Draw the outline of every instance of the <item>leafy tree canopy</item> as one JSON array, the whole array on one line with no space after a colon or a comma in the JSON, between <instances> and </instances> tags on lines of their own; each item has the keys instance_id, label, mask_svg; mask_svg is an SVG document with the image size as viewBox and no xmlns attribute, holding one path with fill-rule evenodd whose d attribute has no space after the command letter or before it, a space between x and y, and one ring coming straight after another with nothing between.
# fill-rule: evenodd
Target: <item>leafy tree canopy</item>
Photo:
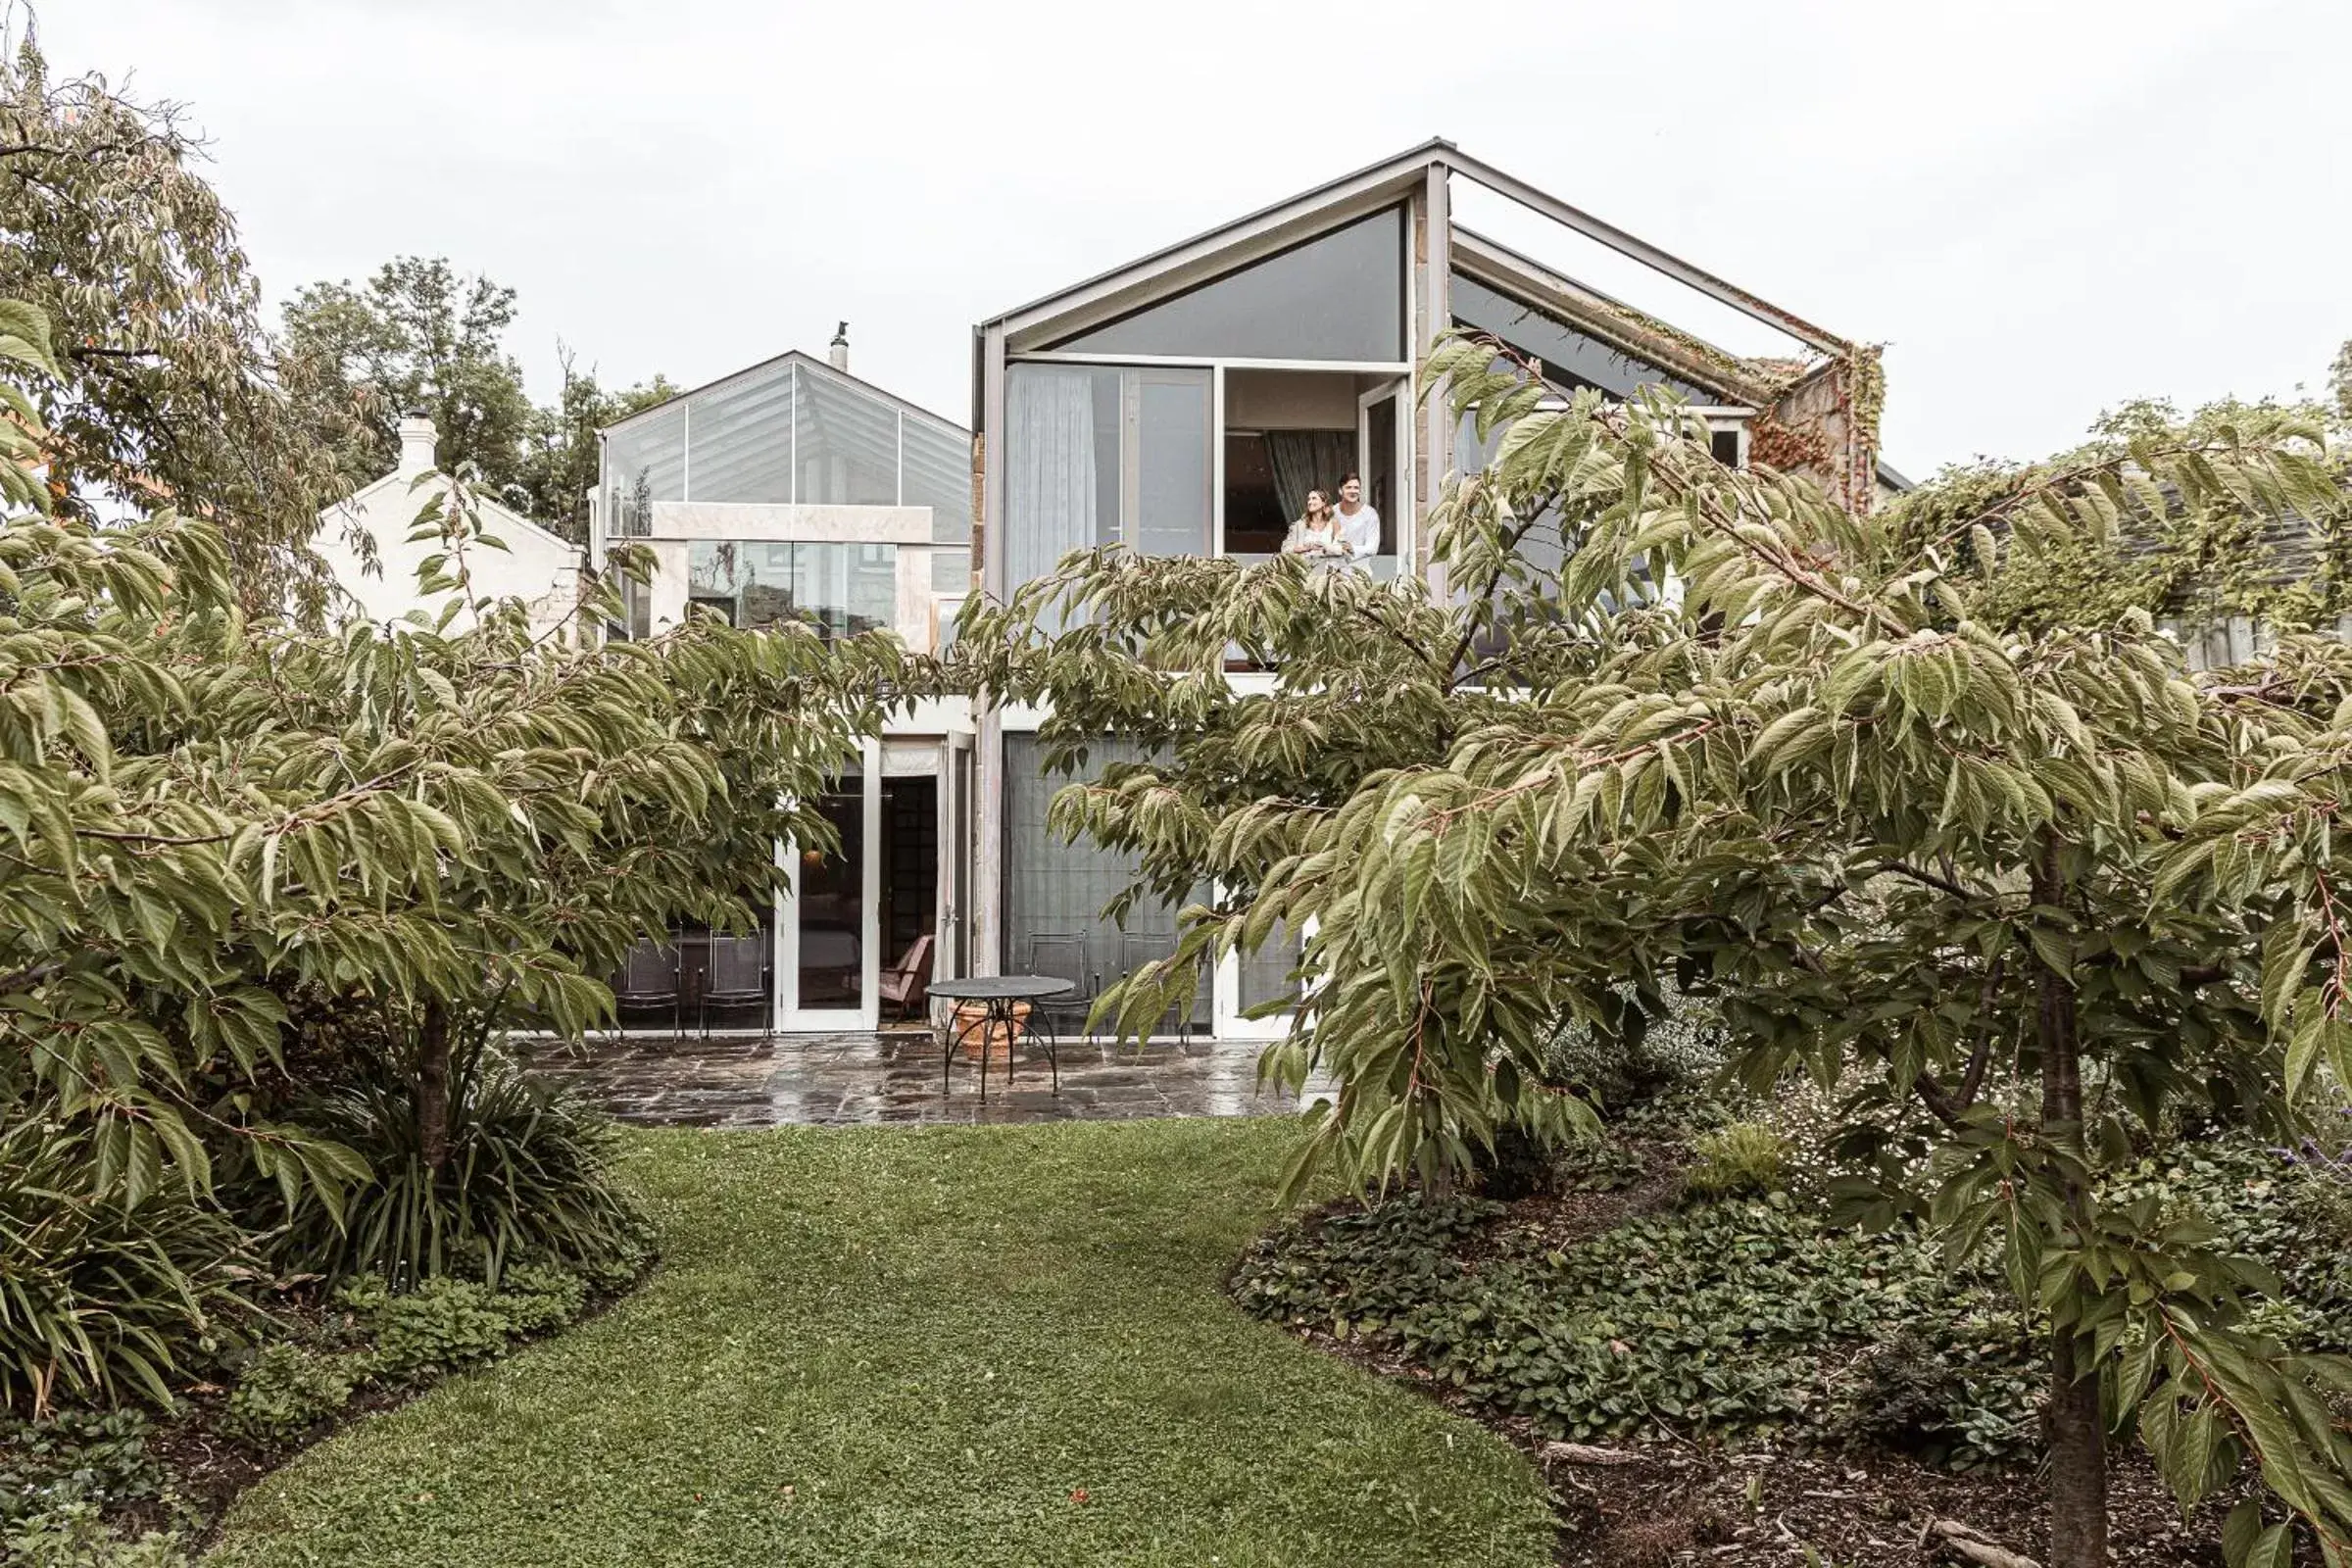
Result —
<instances>
[{"instance_id":1,"label":"leafy tree canopy","mask_svg":"<svg viewBox=\"0 0 2352 1568\"><path fill-rule=\"evenodd\" d=\"M487 494L577 542L586 538L586 500L598 482L599 428L677 393L664 376L626 390L608 391L564 350L560 353L563 384L555 404L534 408L526 395L519 366L503 344L514 315L515 292L479 274L460 275L446 259L403 257L386 264L365 285L327 281L307 286L283 311L288 356L307 367L305 416L333 450L346 483L356 488L391 470L397 452L397 422L405 414L423 413L437 425L437 464L444 472L470 471Z\"/></svg>"},{"instance_id":2,"label":"leafy tree canopy","mask_svg":"<svg viewBox=\"0 0 2352 1568\"><path fill-rule=\"evenodd\" d=\"M54 79L29 29L0 63L0 298L28 302L51 323L56 374L33 384L52 504L64 514L91 520L107 510L146 516L168 508L206 522L224 540L252 605L273 600L289 582L315 606L324 592L323 568L297 549L313 535L318 512L345 488L332 461L293 411L304 368L281 367L270 353L259 323L259 292L229 217L196 168L202 154L177 106L133 100L96 76Z\"/></svg>"},{"instance_id":3,"label":"leafy tree canopy","mask_svg":"<svg viewBox=\"0 0 2352 1568\"><path fill-rule=\"evenodd\" d=\"M437 490L417 527L447 547L424 564L424 589L450 596L440 617L322 635L242 613L220 530L169 511L112 529L52 509L35 393L63 377L39 312L0 302L0 1119L39 1119L82 1141L77 1182L131 1202L169 1181L203 1193L223 1166L275 1181L288 1204L332 1203L359 1172L343 1150L270 1119L262 1080L285 1073L284 1048L302 1042L289 998L317 1011L388 1016L408 1038L426 1163L437 1162L453 1038L524 1024L574 1037L610 1008L603 981L638 935L686 919L743 926L768 895L770 844L781 834L823 844L823 821L803 808L851 758L901 679L901 650L884 635L828 642L796 625L752 634L703 616L650 641L611 644L532 632L520 605L476 603L468 564L488 547L463 484L446 510ZM618 613L602 592L582 615Z\"/></svg>"},{"instance_id":4,"label":"leafy tree canopy","mask_svg":"<svg viewBox=\"0 0 2352 1568\"><path fill-rule=\"evenodd\" d=\"M2097 624L2054 624L1999 608L2004 570L2129 532L2329 515L2342 497L2319 423L2291 413L2122 421L2088 454L2022 470L1964 474L1873 517L1847 514L1807 481L1715 465L1697 425L1672 404L1541 406L1543 387L1474 339L1436 354L1424 376L1499 444L1490 468L1452 482L1431 520L1433 581L1309 567L1082 553L1003 606L973 607L956 644L968 678L992 694L1051 704L1050 754L1072 763L1106 730L1138 737L1152 756L1057 795L1054 821L1137 856L1142 882L1177 901L1205 886L1173 962L1136 975L1103 1004L1139 1029L1224 954L1304 930L1303 1003L1264 1070L1293 1089L1320 1066L1340 1087L1301 1151L1360 1180L1448 1182L1510 1126L1569 1134L1590 1114L1546 1075L1546 1044L1564 1020L1630 1042L1658 1011L1669 983L1717 997L1735 1035L1735 1070L1758 1086L1801 1069L1845 1096L1853 1214L1872 1223L1932 1223L1959 1254L1990 1250L2048 1333L2054 1562L2068 1568L2104 1562L2104 1438L2132 1418L2184 1498L2203 1494L2249 1458L2335 1563L2352 1561L2351 1453L2321 1394L2352 1383L2344 1367L2287 1357L2245 1328L2244 1302L2262 1284L2193 1218L2145 1202L2102 1207L2089 1173L2186 1116L2221 1114L2286 1129L2322 1065L2352 1083L2344 949L2328 854L2352 752L2352 660L2338 644L2288 642L2266 670L2200 681L2138 607ZM2230 1530L2231 1562L2285 1562L2287 1523L2242 1510ZM1254 686L1227 674L1236 658L1272 673Z\"/></svg>"}]
</instances>

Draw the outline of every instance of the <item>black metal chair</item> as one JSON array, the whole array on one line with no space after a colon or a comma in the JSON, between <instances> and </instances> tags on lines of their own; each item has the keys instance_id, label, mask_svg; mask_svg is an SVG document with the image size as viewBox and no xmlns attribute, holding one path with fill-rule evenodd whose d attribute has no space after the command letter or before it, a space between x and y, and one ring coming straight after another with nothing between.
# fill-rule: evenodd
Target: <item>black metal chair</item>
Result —
<instances>
[{"instance_id":1,"label":"black metal chair","mask_svg":"<svg viewBox=\"0 0 2352 1568\"><path fill-rule=\"evenodd\" d=\"M671 1009L673 1039L684 1040L682 1009L682 952L676 943L645 938L632 946L626 956L619 983L614 989L616 1011L629 1007L650 1008L666 1004Z\"/></svg>"},{"instance_id":2,"label":"black metal chair","mask_svg":"<svg viewBox=\"0 0 2352 1568\"><path fill-rule=\"evenodd\" d=\"M1099 976L1090 971L1088 940L1084 933L1036 933L1030 938L1027 972L1071 983L1071 991L1032 1005L1056 1038L1061 1031L1059 1020L1074 1014L1082 1027L1089 1023L1094 1002L1100 993ZM1097 1038L1091 1026L1084 1031L1091 1046Z\"/></svg>"},{"instance_id":3,"label":"black metal chair","mask_svg":"<svg viewBox=\"0 0 2352 1568\"><path fill-rule=\"evenodd\" d=\"M1165 960L1173 956L1176 944L1171 937L1121 933L1121 974L1131 975L1148 961ZM1162 1025L1173 1024L1173 1028L1161 1031L1175 1033L1181 1045L1189 1047L1194 1007L1188 998L1182 1004L1172 1004L1161 1019ZM1146 1042L1138 1040L1139 1051Z\"/></svg>"},{"instance_id":4,"label":"black metal chair","mask_svg":"<svg viewBox=\"0 0 2352 1568\"><path fill-rule=\"evenodd\" d=\"M701 1035L710 1038L710 1013L712 1007L756 1005L768 1002L771 944L766 935L730 936L712 935L709 938L704 981L699 1000Z\"/></svg>"}]
</instances>

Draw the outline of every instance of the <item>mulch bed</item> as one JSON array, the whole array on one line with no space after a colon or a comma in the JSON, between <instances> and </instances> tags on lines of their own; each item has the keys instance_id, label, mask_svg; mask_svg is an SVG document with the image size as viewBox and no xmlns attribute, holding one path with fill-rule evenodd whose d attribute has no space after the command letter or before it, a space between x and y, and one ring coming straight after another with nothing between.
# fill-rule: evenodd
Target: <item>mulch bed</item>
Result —
<instances>
[{"instance_id":1,"label":"mulch bed","mask_svg":"<svg viewBox=\"0 0 2352 1568\"><path fill-rule=\"evenodd\" d=\"M2042 1477L2028 1469L1960 1474L1891 1453L1799 1450L1755 1444L1734 1447L1658 1433L1656 1442L1600 1449L1549 1443L1530 1422L1477 1404L1395 1349L1301 1328L1292 1332L1319 1348L1407 1386L1496 1432L1532 1458L1550 1484L1559 1523L1557 1568L1967 1568L1970 1562L1935 1531L1939 1520L1965 1526L1989 1544L2039 1565L2047 1544ZM2110 1457L2110 1568L2227 1568L2219 1544L2222 1520L2240 1493L2209 1501L2184 1519L2145 1453L2135 1448ZM1537 1231L1553 1247L1568 1246L1674 1201L1681 1151L1660 1146L1640 1177L1620 1191L1541 1196L1518 1200L1485 1236ZM1481 1239L1465 1256L1494 1245ZM1343 1200L1326 1212L1355 1207Z\"/></svg>"}]
</instances>

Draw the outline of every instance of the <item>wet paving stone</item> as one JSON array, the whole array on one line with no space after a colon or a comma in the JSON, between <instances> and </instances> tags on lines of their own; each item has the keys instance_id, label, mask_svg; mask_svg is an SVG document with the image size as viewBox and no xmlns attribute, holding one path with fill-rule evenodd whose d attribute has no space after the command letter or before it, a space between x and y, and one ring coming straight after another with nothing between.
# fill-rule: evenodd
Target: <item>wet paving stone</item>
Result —
<instances>
[{"instance_id":1,"label":"wet paving stone","mask_svg":"<svg viewBox=\"0 0 2352 1568\"><path fill-rule=\"evenodd\" d=\"M989 1064L987 1098L983 1103L976 1061L956 1059L943 1094L941 1049L928 1033L895 1032L677 1040L665 1035L596 1041L576 1052L542 1047L531 1053L536 1070L578 1091L621 1121L644 1125L742 1128L804 1124L1000 1124L1080 1119L1287 1114L1297 1109L1292 1100L1259 1094L1256 1083L1257 1044L1197 1040L1116 1048L1074 1039L1059 1046L1059 1094L1043 1052L1024 1053L1008 1087L1001 1060Z\"/></svg>"}]
</instances>

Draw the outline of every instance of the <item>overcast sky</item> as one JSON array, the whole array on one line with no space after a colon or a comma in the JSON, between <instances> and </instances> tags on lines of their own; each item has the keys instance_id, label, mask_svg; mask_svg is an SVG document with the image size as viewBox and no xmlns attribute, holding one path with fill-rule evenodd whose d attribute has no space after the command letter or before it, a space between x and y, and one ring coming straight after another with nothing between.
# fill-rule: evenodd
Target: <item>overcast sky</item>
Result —
<instances>
[{"instance_id":1,"label":"overcast sky","mask_svg":"<svg viewBox=\"0 0 2352 1568\"><path fill-rule=\"evenodd\" d=\"M49 0L34 9L53 69L92 70L186 105L213 140L214 172L273 299L318 277L361 277L394 254L444 255L520 291L514 347L545 399L561 338L612 383L662 372L691 385L795 346L818 352L847 317L859 374L966 421L972 321L1437 135L1843 335L1887 344L1886 458L1917 476L1969 455L2041 456L2122 399L2315 392L2352 322L2352 179L2345 112L2352 8L2341 0L1774 4L1197 3L863 0Z\"/></svg>"}]
</instances>

